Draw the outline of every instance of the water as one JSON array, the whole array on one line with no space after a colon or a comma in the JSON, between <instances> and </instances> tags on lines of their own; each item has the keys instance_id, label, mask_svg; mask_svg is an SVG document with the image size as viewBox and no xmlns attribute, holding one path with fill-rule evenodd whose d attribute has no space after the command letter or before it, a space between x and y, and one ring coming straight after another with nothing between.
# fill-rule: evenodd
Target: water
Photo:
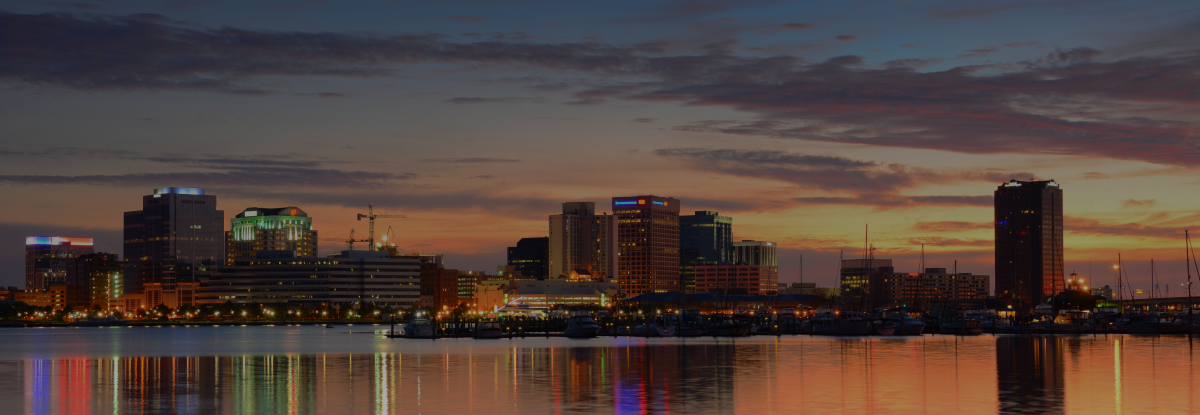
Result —
<instances>
[{"instance_id":1,"label":"water","mask_svg":"<svg viewBox=\"0 0 1200 415\"><path fill-rule=\"evenodd\" d=\"M1194 398L1196 359L1187 337L1087 336L929 336L902 338L759 337L735 339L533 338L509 340L388 340L372 332L387 327L356 325L329 329L314 326L0 329L0 413L48 414L131 413L349 414L658 413L696 414L841 413L913 414L918 413L1199 413L1200 405Z\"/></svg>"}]
</instances>

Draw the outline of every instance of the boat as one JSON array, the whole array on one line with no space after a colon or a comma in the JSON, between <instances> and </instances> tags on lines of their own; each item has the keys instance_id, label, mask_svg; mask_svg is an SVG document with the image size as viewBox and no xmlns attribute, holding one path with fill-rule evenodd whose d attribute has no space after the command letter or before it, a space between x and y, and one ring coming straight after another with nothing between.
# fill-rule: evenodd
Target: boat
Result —
<instances>
[{"instance_id":1,"label":"boat","mask_svg":"<svg viewBox=\"0 0 1200 415\"><path fill-rule=\"evenodd\" d=\"M327 323L329 324L326 324L326 328L330 328L331 329L336 327L335 324L331 323Z\"/></svg>"},{"instance_id":2,"label":"boat","mask_svg":"<svg viewBox=\"0 0 1200 415\"><path fill-rule=\"evenodd\" d=\"M685 309L680 313L681 317L676 326L676 335L679 337L695 337L704 335L704 329L701 317L698 310L690 309Z\"/></svg>"},{"instance_id":3,"label":"boat","mask_svg":"<svg viewBox=\"0 0 1200 415\"><path fill-rule=\"evenodd\" d=\"M675 327L656 323L647 323L641 325L635 326L633 331L635 336L642 337L675 337Z\"/></svg>"},{"instance_id":4,"label":"boat","mask_svg":"<svg viewBox=\"0 0 1200 415\"><path fill-rule=\"evenodd\" d=\"M870 334L882 336L894 336L898 325L895 321L876 320L871 322Z\"/></svg>"},{"instance_id":5,"label":"boat","mask_svg":"<svg viewBox=\"0 0 1200 415\"><path fill-rule=\"evenodd\" d=\"M493 320L489 320L485 321L481 321L476 324L473 336L476 339L498 339L504 337L504 334L500 323Z\"/></svg>"},{"instance_id":6,"label":"boat","mask_svg":"<svg viewBox=\"0 0 1200 415\"><path fill-rule=\"evenodd\" d=\"M414 317L406 324L402 327L403 335L407 337L433 337L434 333L434 327L431 321L427 317L418 315L419 316Z\"/></svg>"},{"instance_id":7,"label":"boat","mask_svg":"<svg viewBox=\"0 0 1200 415\"><path fill-rule=\"evenodd\" d=\"M565 333L568 338L587 338L596 337L600 329L599 325L596 323L589 312L585 310L576 310L571 313Z\"/></svg>"},{"instance_id":8,"label":"boat","mask_svg":"<svg viewBox=\"0 0 1200 415\"><path fill-rule=\"evenodd\" d=\"M862 317L861 313L853 312L835 312L831 313L826 313L813 318L811 324L812 334L831 335L865 335L869 334L871 329L870 322Z\"/></svg>"},{"instance_id":9,"label":"boat","mask_svg":"<svg viewBox=\"0 0 1200 415\"><path fill-rule=\"evenodd\" d=\"M960 335L978 335L983 333L983 328L980 321L978 320L962 318L957 318L952 320L941 323L939 333L943 334Z\"/></svg>"},{"instance_id":10,"label":"boat","mask_svg":"<svg viewBox=\"0 0 1200 415\"><path fill-rule=\"evenodd\" d=\"M909 314L906 308L895 308L884 310L880 313L879 320L895 322L896 326L894 332L895 335L921 335L926 327L925 323Z\"/></svg>"},{"instance_id":11,"label":"boat","mask_svg":"<svg viewBox=\"0 0 1200 415\"><path fill-rule=\"evenodd\" d=\"M1184 334L1189 332L1189 327L1183 322L1177 321L1173 318L1163 318L1153 315L1143 315L1131 318L1128 322L1121 327L1121 332L1129 334Z\"/></svg>"},{"instance_id":12,"label":"boat","mask_svg":"<svg viewBox=\"0 0 1200 415\"><path fill-rule=\"evenodd\" d=\"M92 327L115 326L127 326L131 323L127 320L111 317L99 318L85 318L76 320L68 324L68 326L77 327Z\"/></svg>"},{"instance_id":13,"label":"boat","mask_svg":"<svg viewBox=\"0 0 1200 415\"><path fill-rule=\"evenodd\" d=\"M797 334L802 332L803 324L802 319L798 316L793 308L782 308L777 311L775 324L776 326L776 332L782 334Z\"/></svg>"},{"instance_id":14,"label":"boat","mask_svg":"<svg viewBox=\"0 0 1200 415\"><path fill-rule=\"evenodd\" d=\"M714 336L725 337L737 337L748 336L751 327L742 323L726 315L718 315L712 321L708 331Z\"/></svg>"}]
</instances>

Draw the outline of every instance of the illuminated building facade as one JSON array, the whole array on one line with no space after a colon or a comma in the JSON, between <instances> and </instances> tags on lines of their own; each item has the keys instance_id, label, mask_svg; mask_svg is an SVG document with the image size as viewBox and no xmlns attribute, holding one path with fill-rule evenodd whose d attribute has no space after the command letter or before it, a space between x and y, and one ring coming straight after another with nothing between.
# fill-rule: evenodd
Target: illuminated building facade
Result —
<instances>
[{"instance_id":1,"label":"illuminated building facade","mask_svg":"<svg viewBox=\"0 0 1200 415\"><path fill-rule=\"evenodd\" d=\"M194 282L224 262L224 212L218 209L215 195L205 195L204 189L194 188L167 187L153 190L153 194L142 197L142 210L124 212L125 293L132 294L142 293L144 283L160 283L168 291L173 291L176 282Z\"/></svg>"},{"instance_id":2,"label":"illuminated building facade","mask_svg":"<svg viewBox=\"0 0 1200 415\"><path fill-rule=\"evenodd\" d=\"M596 215L594 202L567 202L562 205L562 214L549 216L549 277L560 278L575 270L586 270L591 275L598 278L616 277L618 268L616 237L617 231L615 218L606 214Z\"/></svg>"},{"instance_id":3,"label":"illuminated building facade","mask_svg":"<svg viewBox=\"0 0 1200 415\"><path fill-rule=\"evenodd\" d=\"M552 306L586 306L591 305L604 307L610 305L614 297L619 295L619 284L612 282L574 282L561 279L539 280L511 281L506 284L485 284L480 286L477 293L479 299L478 306L479 310L519 315L542 312Z\"/></svg>"},{"instance_id":4,"label":"illuminated building facade","mask_svg":"<svg viewBox=\"0 0 1200 415\"><path fill-rule=\"evenodd\" d=\"M94 249L93 238L83 237L37 236L26 237L25 274L25 289L30 290L46 290L51 284L65 284L68 268L72 260L83 255L92 254Z\"/></svg>"},{"instance_id":5,"label":"illuminated building facade","mask_svg":"<svg viewBox=\"0 0 1200 415\"><path fill-rule=\"evenodd\" d=\"M777 267L764 265L753 265L739 263L698 266L695 268L696 276L695 282L696 292L710 292L728 294L768 295L777 293L777 286L778 274Z\"/></svg>"},{"instance_id":6,"label":"illuminated building facade","mask_svg":"<svg viewBox=\"0 0 1200 415\"><path fill-rule=\"evenodd\" d=\"M426 265L420 269L420 306L432 308L435 312L449 310L455 308L460 304L459 289L459 271Z\"/></svg>"},{"instance_id":7,"label":"illuminated building facade","mask_svg":"<svg viewBox=\"0 0 1200 415\"><path fill-rule=\"evenodd\" d=\"M64 283L54 283L44 289L32 290L27 290L15 294L15 300L31 306L42 307L48 307L54 310L60 310L64 309L67 303L67 285Z\"/></svg>"},{"instance_id":8,"label":"illuminated building facade","mask_svg":"<svg viewBox=\"0 0 1200 415\"><path fill-rule=\"evenodd\" d=\"M1020 181L1012 180L1000 185L994 194L996 289L996 298L1003 305L1017 311L1028 311L1051 296L1064 290L1063 237L1063 191L1055 181Z\"/></svg>"},{"instance_id":9,"label":"illuminated building facade","mask_svg":"<svg viewBox=\"0 0 1200 415\"><path fill-rule=\"evenodd\" d=\"M123 300L122 265L116 254L99 253L78 256L69 263L66 281L67 297L66 303L78 310L83 309L90 310L96 306L105 311L111 311L123 308Z\"/></svg>"},{"instance_id":10,"label":"illuminated building facade","mask_svg":"<svg viewBox=\"0 0 1200 415\"><path fill-rule=\"evenodd\" d=\"M891 259L877 259L872 257L867 259L842 260L840 272L840 283L841 295L845 297L847 303L860 307L880 307L886 300L886 291L883 284L884 276L895 273Z\"/></svg>"},{"instance_id":11,"label":"illuminated building facade","mask_svg":"<svg viewBox=\"0 0 1200 415\"><path fill-rule=\"evenodd\" d=\"M973 309L982 308L989 295L990 283L990 276L967 273L947 273L945 268L926 268L924 273L894 273L883 276L885 302L876 306L894 307L903 305L925 310L938 306Z\"/></svg>"},{"instance_id":12,"label":"illuminated building facade","mask_svg":"<svg viewBox=\"0 0 1200 415\"><path fill-rule=\"evenodd\" d=\"M756 266L762 266L764 276L760 281L762 285L758 288L761 294L768 294L778 291L778 277L777 244L773 242L745 240L733 243L733 257L735 263Z\"/></svg>"},{"instance_id":13,"label":"illuminated building facade","mask_svg":"<svg viewBox=\"0 0 1200 415\"><path fill-rule=\"evenodd\" d=\"M545 237L521 238L515 247L508 247L507 252L507 265L514 266L516 271L526 276L544 279L549 276L549 238Z\"/></svg>"},{"instance_id":14,"label":"illuminated building facade","mask_svg":"<svg viewBox=\"0 0 1200 415\"><path fill-rule=\"evenodd\" d=\"M351 304L363 302L392 306L412 306L420 301L421 259L414 257L388 257L385 251L343 251L337 258L295 258L278 251L263 251L270 254L254 259L240 260L201 282L198 304L245 303L279 303L312 305L327 304Z\"/></svg>"},{"instance_id":15,"label":"illuminated building facade","mask_svg":"<svg viewBox=\"0 0 1200 415\"><path fill-rule=\"evenodd\" d=\"M293 251L298 258L317 257L317 231L313 230L312 219L302 210L296 207L274 208L263 208L251 207L238 214L230 220L230 231L225 232L226 265L233 265L238 259L254 259L256 251Z\"/></svg>"},{"instance_id":16,"label":"illuminated building facade","mask_svg":"<svg viewBox=\"0 0 1200 415\"><path fill-rule=\"evenodd\" d=\"M677 199L646 195L647 196L617 197L612 199L613 215L617 218L618 266L620 290L626 295L635 296L646 293L680 291L680 233L679 218L680 204Z\"/></svg>"},{"instance_id":17,"label":"illuminated building facade","mask_svg":"<svg viewBox=\"0 0 1200 415\"><path fill-rule=\"evenodd\" d=\"M684 292L696 292L695 273L695 266L714 265L722 263L733 262L732 218L728 216L721 216L718 212L706 211L696 211L694 215L679 215L680 233L680 248L681 252L680 271L682 288Z\"/></svg>"}]
</instances>

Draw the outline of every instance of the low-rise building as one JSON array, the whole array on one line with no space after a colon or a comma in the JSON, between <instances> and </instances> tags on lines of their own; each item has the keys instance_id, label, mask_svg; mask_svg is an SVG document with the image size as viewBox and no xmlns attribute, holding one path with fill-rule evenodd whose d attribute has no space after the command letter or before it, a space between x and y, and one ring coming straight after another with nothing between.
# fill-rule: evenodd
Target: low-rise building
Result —
<instances>
[{"instance_id":1,"label":"low-rise building","mask_svg":"<svg viewBox=\"0 0 1200 415\"><path fill-rule=\"evenodd\" d=\"M768 265L750 265L738 263L740 264L705 265L695 267L695 282L696 292L714 292L757 295L762 294L775 294L778 275L777 267Z\"/></svg>"},{"instance_id":2,"label":"low-rise building","mask_svg":"<svg viewBox=\"0 0 1200 415\"><path fill-rule=\"evenodd\" d=\"M67 285L62 283L50 284L46 289L36 290L26 290L15 295L16 301L23 302L31 306L44 307L48 307L54 310L63 310L67 305Z\"/></svg>"},{"instance_id":3,"label":"low-rise building","mask_svg":"<svg viewBox=\"0 0 1200 415\"><path fill-rule=\"evenodd\" d=\"M459 270L439 268L430 264L424 264L420 270L420 306L430 308L436 311L443 311L455 308L460 304L458 292L459 278Z\"/></svg>"},{"instance_id":4,"label":"low-rise building","mask_svg":"<svg viewBox=\"0 0 1200 415\"><path fill-rule=\"evenodd\" d=\"M944 306L962 308L982 308L989 295L990 277L986 275L977 275L969 273L947 273L945 268L926 268L924 273L891 273L883 276L884 296L884 304L874 304L874 306L897 306L904 305L921 309L929 309L935 306Z\"/></svg>"},{"instance_id":5,"label":"low-rise building","mask_svg":"<svg viewBox=\"0 0 1200 415\"><path fill-rule=\"evenodd\" d=\"M493 282L481 284L476 291L479 310L502 313L518 310L545 310L553 306L576 306L587 305L608 306L620 293L618 284L614 282L575 282L564 279L550 279L552 280L513 281L503 284Z\"/></svg>"},{"instance_id":6,"label":"low-rise building","mask_svg":"<svg viewBox=\"0 0 1200 415\"><path fill-rule=\"evenodd\" d=\"M234 303L282 303L303 305L373 303L380 306L413 306L421 300L421 258L403 256L393 258L383 251L343 251L335 258L298 258L281 253L262 255L255 259L238 261L202 282L197 296L199 304L220 304L230 301Z\"/></svg>"},{"instance_id":7,"label":"low-rise building","mask_svg":"<svg viewBox=\"0 0 1200 415\"><path fill-rule=\"evenodd\" d=\"M840 289L833 287L817 287L817 283L793 283L789 284L779 283L780 289L778 294L793 295L811 295L829 299L838 296Z\"/></svg>"},{"instance_id":8,"label":"low-rise building","mask_svg":"<svg viewBox=\"0 0 1200 415\"><path fill-rule=\"evenodd\" d=\"M0 287L0 301L15 301L17 292L18 293L22 291L14 286L10 286L6 287Z\"/></svg>"}]
</instances>

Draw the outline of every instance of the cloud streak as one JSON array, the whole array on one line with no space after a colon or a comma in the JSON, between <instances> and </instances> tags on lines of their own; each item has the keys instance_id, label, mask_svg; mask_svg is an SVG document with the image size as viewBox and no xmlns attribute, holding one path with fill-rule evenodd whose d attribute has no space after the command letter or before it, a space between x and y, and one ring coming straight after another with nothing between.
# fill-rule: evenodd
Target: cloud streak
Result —
<instances>
[{"instance_id":1,"label":"cloud streak","mask_svg":"<svg viewBox=\"0 0 1200 415\"><path fill-rule=\"evenodd\" d=\"M239 166L227 168L224 172L208 172L135 173L115 175L0 175L0 183L24 185L95 185L118 186L148 186L155 187L167 185L206 187L222 186L275 187L364 188L378 187L400 180L414 180L418 175L411 173L394 174L390 173L303 168Z\"/></svg>"},{"instance_id":2,"label":"cloud streak","mask_svg":"<svg viewBox=\"0 0 1200 415\"><path fill-rule=\"evenodd\" d=\"M619 99L733 108L754 115L757 120L706 120L676 127L681 130L982 154L1007 153L1098 157L1194 167L1200 159L1194 136L1200 125L1180 115L1200 111L1200 54L1176 54L1101 61L1101 51L1084 47L1054 50L1039 59L1003 65L959 67L939 72L917 72L943 58L896 59L875 67L860 56L841 56L813 64L794 56L746 57L734 55L729 38L698 55L668 55L668 41L616 46L597 42L533 43L527 36L459 44L437 34L398 35L259 31L230 28L198 28L154 15L110 16L0 13L0 83L23 87L61 88L85 91L178 90L251 95L276 94L261 78L281 76L379 77L397 75L405 65L458 64L468 68L534 68L591 75L604 86L587 88L614 92L607 96L579 96L565 104L594 105ZM704 14L737 6L723 1L692 5L676 4L669 7ZM974 17L1002 10L953 11L940 17ZM491 98L462 97L453 103L501 102ZM977 56L996 51L991 47L968 51ZM857 40L849 34L828 40Z\"/></svg>"}]
</instances>

